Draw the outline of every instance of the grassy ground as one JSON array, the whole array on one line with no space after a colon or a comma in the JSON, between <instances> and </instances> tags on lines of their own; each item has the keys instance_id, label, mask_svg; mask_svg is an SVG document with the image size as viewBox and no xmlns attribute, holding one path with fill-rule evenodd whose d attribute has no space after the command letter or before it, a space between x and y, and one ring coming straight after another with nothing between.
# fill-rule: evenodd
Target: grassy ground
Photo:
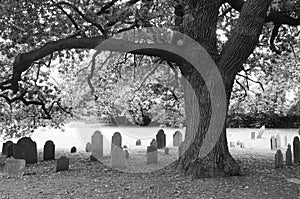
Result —
<instances>
[{"instance_id":1,"label":"grassy ground","mask_svg":"<svg viewBox=\"0 0 300 199\"><path fill-rule=\"evenodd\" d=\"M170 198L189 198L193 199L198 198L279 198L289 199L300 198L300 179L300 166L295 165L290 167L285 167L281 169L274 169L274 151L267 151L263 152L245 148L231 148L231 152L242 168L242 175L233 177L209 179L201 179L195 180L187 176L182 176L176 173L164 173L158 172L153 174L141 173L131 173L116 171L98 162L91 162L86 153L79 153L74 155L68 154L57 154L60 155L66 155L71 159L70 164L70 170L56 173L55 170L56 161L43 162L27 167L24 175L21 179L0 177L0 198L106 198ZM163 158L163 153L160 153L160 160L161 164L168 164L171 157ZM133 161L133 152L130 158ZM145 169L143 164L140 169ZM170 155L175 158L176 154ZM138 166L134 170L138 170Z\"/></svg>"}]
</instances>

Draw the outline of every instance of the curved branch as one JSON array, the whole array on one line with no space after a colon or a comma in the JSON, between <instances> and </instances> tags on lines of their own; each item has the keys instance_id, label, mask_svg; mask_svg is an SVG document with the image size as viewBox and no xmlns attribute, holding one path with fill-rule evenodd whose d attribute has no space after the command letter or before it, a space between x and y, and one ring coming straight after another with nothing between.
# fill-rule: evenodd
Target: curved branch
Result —
<instances>
[{"instance_id":1,"label":"curved branch","mask_svg":"<svg viewBox=\"0 0 300 199\"><path fill-rule=\"evenodd\" d=\"M74 26L76 30L80 30L79 26L78 25L74 19L73 20L72 16L65 11L62 6L57 4L56 6L66 15ZM52 2L54 3L53 0Z\"/></svg>"},{"instance_id":2,"label":"curved branch","mask_svg":"<svg viewBox=\"0 0 300 199\"><path fill-rule=\"evenodd\" d=\"M282 53L279 51L281 50L276 49L274 42L277 35L278 35L279 29L281 25L282 24L275 24L272 31L270 39L270 48L272 51L277 53L278 54Z\"/></svg>"}]
</instances>

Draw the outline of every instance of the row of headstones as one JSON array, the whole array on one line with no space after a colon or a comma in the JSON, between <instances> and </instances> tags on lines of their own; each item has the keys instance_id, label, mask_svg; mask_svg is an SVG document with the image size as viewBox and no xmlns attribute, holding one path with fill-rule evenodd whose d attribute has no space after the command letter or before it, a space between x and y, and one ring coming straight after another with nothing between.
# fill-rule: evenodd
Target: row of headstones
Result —
<instances>
[{"instance_id":1,"label":"row of headstones","mask_svg":"<svg viewBox=\"0 0 300 199\"><path fill-rule=\"evenodd\" d=\"M279 148L281 148L281 138L280 134L277 134L275 138L274 134L272 137L271 135L270 142L271 146L271 150L275 150ZM288 143L287 136L285 136L284 139L284 147L286 147Z\"/></svg>"},{"instance_id":2,"label":"row of headstones","mask_svg":"<svg viewBox=\"0 0 300 199\"><path fill-rule=\"evenodd\" d=\"M297 136L295 136L293 140L293 153L290 144L286 145L288 146L286 153L286 164L287 166L291 166L293 162L292 158L293 159L295 164L300 164L300 144L299 137ZM275 155L275 168L279 168L283 166L283 155L280 149L278 149Z\"/></svg>"}]
</instances>

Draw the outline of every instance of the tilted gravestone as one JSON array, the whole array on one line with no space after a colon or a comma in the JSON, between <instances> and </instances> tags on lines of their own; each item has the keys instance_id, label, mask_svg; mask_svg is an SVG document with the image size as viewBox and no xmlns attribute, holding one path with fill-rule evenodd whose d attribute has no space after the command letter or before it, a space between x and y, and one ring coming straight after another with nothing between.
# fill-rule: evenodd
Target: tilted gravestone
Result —
<instances>
[{"instance_id":1,"label":"tilted gravestone","mask_svg":"<svg viewBox=\"0 0 300 199\"><path fill-rule=\"evenodd\" d=\"M275 136L271 136L270 141L271 146L271 150L276 150L277 148L277 144Z\"/></svg>"},{"instance_id":2,"label":"tilted gravestone","mask_svg":"<svg viewBox=\"0 0 300 199\"><path fill-rule=\"evenodd\" d=\"M179 146L181 144L182 140L182 133L180 131L176 131L173 135L173 146Z\"/></svg>"},{"instance_id":3,"label":"tilted gravestone","mask_svg":"<svg viewBox=\"0 0 300 199\"><path fill-rule=\"evenodd\" d=\"M160 129L157 134L156 137L157 145L157 149L161 149L165 147L166 145L166 136L163 130L161 129Z\"/></svg>"},{"instance_id":4,"label":"tilted gravestone","mask_svg":"<svg viewBox=\"0 0 300 199\"><path fill-rule=\"evenodd\" d=\"M57 160L56 168L56 172L65 171L65 170L69 170L69 159L67 157L63 156L58 159Z\"/></svg>"},{"instance_id":5,"label":"tilted gravestone","mask_svg":"<svg viewBox=\"0 0 300 199\"><path fill-rule=\"evenodd\" d=\"M140 146L141 144L141 140L139 138L136 142L136 146Z\"/></svg>"},{"instance_id":6,"label":"tilted gravestone","mask_svg":"<svg viewBox=\"0 0 300 199\"><path fill-rule=\"evenodd\" d=\"M22 177L24 173L26 164L26 161L23 159L17 159L9 158L5 161L4 170L4 176L9 177Z\"/></svg>"},{"instance_id":7,"label":"tilted gravestone","mask_svg":"<svg viewBox=\"0 0 300 199\"><path fill-rule=\"evenodd\" d=\"M37 163L37 149L36 144L31 138L27 137L22 137L24 138L19 139L17 143L17 144L14 145L13 150L13 157L16 159L25 159L27 165L28 164L33 164Z\"/></svg>"},{"instance_id":8,"label":"tilted gravestone","mask_svg":"<svg viewBox=\"0 0 300 199\"><path fill-rule=\"evenodd\" d=\"M119 132L115 132L112 137L112 145L114 145L120 148L122 148L122 137L120 133Z\"/></svg>"},{"instance_id":9,"label":"tilted gravestone","mask_svg":"<svg viewBox=\"0 0 300 199\"><path fill-rule=\"evenodd\" d=\"M126 155L124 150L123 152L123 149L116 145L113 145L112 143L111 154L111 167L114 168L118 168L120 169L125 168L125 161Z\"/></svg>"},{"instance_id":10,"label":"tilted gravestone","mask_svg":"<svg viewBox=\"0 0 300 199\"><path fill-rule=\"evenodd\" d=\"M281 148L281 138L280 134L277 134L276 137L276 146L277 148Z\"/></svg>"},{"instance_id":11,"label":"tilted gravestone","mask_svg":"<svg viewBox=\"0 0 300 199\"><path fill-rule=\"evenodd\" d=\"M55 158L55 146L53 142L54 141L49 140L45 143L43 153L43 160L54 160Z\"/></svg>"},{"instance_id":12,"label":"tilted gravestone","mask_svg":"<svg viewBox=\"0 0 300 199\"><path fill-rule=\"evenodd\" d=\"M293 149L294 163L298 163L300 159L299 148L299 137L297 136L295 136L293 140Z\"/></svg>"},{"instance_id":13,"label":"tilted gravestone","mask_svg":"<svg viewBox=\"0 0 300 199\"><path fill-rule=\"evenodd\" d=\"M157 148L153 145L151 145L147 147L147 164L157 164L158 160L158 155Z\"/></svg>"},{"instance_id":14,"label":"tilted gravestone","mask_svg":"<svg viewBox=\"0 0 300 199\"><path fill-rule=\"evenodd\" d=\"M256 137L255 136L255 132L251 132L251 139L255 139Z\"/></svg>"},{"instance_id":15,"label":"tilted gravestone","mask_svg":"<svg viewBox=\"0 0 300 199\"><path fill-rule=\"evenodd\" d=\"M151 144L150 142L151 147L152 145L156 147L157 149L157 143L155 139L152 139Z\"/></svg>"},{"instance_id":16,"label":"tilted gravestone","mask_svg":"<svg viewBox=\"0 0 300 199\"><path fill-rule=\"evenodd\" d=\"M86 150L85 148L86 152L91 152L92 148L92 145L89 141L86 145Z\"/></svg>"},{"instance_id":17,"label":"tilted gravestone","mask_svg":"<svg viewBox=\"0 0 300 199\"><path fill-rule=\"evenodd\" d=\"M92 153L91 156L91 160L100 160L103 156L103 136L100 131L95 131L92 137L92 144L91 149Z\"/></svg>"},{"instance_id":18,"label":"tilted gravestone","mask_svg":"<svg viewBox=\"0 0 300 199\"><path fill-rule=\"evenodd\" d=\"M283 155L280 149L278 149L275 155L275 168L281 168L283 165Z\"/></svg>"},{"instance_id":19,"label":"tilted gravestone","mask_svg":"<svg viewBox=\"0 0 300 199\"><path fill-rule=\"evenodd\" d=\"M70 153L76 153L77 150L75 146L73 146L70 151Z\"/></svg>"},{"instance_id":20,"label":"tilted gravestone","mask_svg":"<svg viewBox=\"0 0 300 199\"><path fill-rule=\"evenodd\" d=\"M12 141L8 141L4 143L3 142L2 151L2 155L8 155L8 153L7 148L11 145L13 145L13 142Z\"/></svg>"},{"instance_id":21,"label":"tilted gravestone","mask_svg":"<svg viewBox=\"0 0 300 199\"><path fill-rule=\"evenodd\" d=\"M286 164L287 166L291 166L292 164L292 155L291 146L289 143L288 146L286 153Z\"/></svg>"},{"instance_id":22,"label":"tilted gravestone","mask_svg":"<svg viewBox=\"0 0 300 199\"><path fill-rule=\"evenodd\" d=\"M257 138L261 138L265 130L265 125L263 125L259 130L257 137Z\"/></svg>"}]
</instances>

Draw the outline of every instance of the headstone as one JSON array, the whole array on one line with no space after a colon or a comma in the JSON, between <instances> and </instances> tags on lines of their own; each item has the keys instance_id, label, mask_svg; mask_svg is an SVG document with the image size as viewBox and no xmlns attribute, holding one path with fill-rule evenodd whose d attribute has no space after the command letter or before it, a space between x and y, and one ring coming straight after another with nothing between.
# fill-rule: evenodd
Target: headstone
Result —
<instances>
[{"instance_id":1,"label":"headstone","mask_svg":"<svg viewBox=\"0 0 300 199\"><path fill-rule=\"evenodd\" d=\"M7 159L6 159L4 167L4 176L9 177L19 177L23 176L25 170L26 162L24 159L17 159L9 158Z\"/></svg>"},{"instance_id":2,"label":"headstone","mask_svg":"<svg viewBox=\"0 0 300 199\"><path fill-rule=\"evenodd\" d=\"M95 131L92 137L92 145L91 152L92 150L91 158L92 162L94 160L100 160L103 156L103 136L100 131Z\"/></svg>"},{"instance_id":3,"label":"headstone","mask_svg":"<svg viewBox=\"0 0 300 199\"><path fill-rule=\"evenodd\" d=\"M89 141L86 145L86 150L85 148L86 152L91 152L92 150L92 145Z\"/></svg>"},{"instance_id":4,"label":"headstone","mask_svg":"<svg viewBox=\"0 0 300 199\"><path fill-rule=\"evenodd\" d=\"M288 140L286 135L284 138L285 142L284 140L285 144L284 146L286 147L288 144Z\"/></svg>"},{"instance_id":5,"label":"headstone","mask_svg":"<svg viewBox=\"0 0 300 199\"><path fill-rule=\"evenodd\" d=\"M36 144L31 138L27 137L22 137L24 138L19 139L17 143L13 147L13 157L16 159L25 159L27 165L28 164L33 164L37 163L37 149Z\"/></svg>"},{"instance_id":6,"label":"headstone","mask_svg":"<svg viewBox=\"0 0 300 199\"><path fill-rule=\"evenodd\" d=\"M166 136L163 130L161 129L160 129L157 134L156 137L157 145L157 149L161 149L165 147L166 145Z\"/></svg>"},{"instance_id":7,"label":"headstone","mask_svg":"<svg viewBox=\"0 0 300 199\"><path fill-rule=\"evenodd\" d=\"M230 147L235 147L235 142L230 141Z\"/></svg>"},{"instance_id":8,"label":"headstone","mask_svg":"<svg viewBox=\"0 0 300 199\"><path fill-rule=\"evenodd\" d=\"M295 136L293 140L293 149L294 163L298 163L300 159L299 148L299 137L297 136Z\"/></svg>"},{"instance_id":9,"label":"headstone","mask_svg":"<svg viewBox=\"0 0 300 199\"><path fill-rule=\"evenodd\" d=\"M0 167L4 166L7 156L5 155L1 155L0 158Z\"/></svg>"},{"instance_id":10,"label":"headstone","mask_svg":"<svg viewBox=\"0 0 300 199\"><path fill-rule=\"evenodd\" d=\"M70 153L76 153L77 150L75 146L73 146L70 151Z\"/></svg>"},{"instance_id":11,"label":"headstone","mask_svg":"<svg viewBox=\"0 0 300 199\"><path fill-rule=\"evenodd\" d=\"M158 160L158 155L157 148L153 145L151 145L147 147L147 164L157 164Z\"/></svg>"},{"instance_id":12,"label":"headstone","mask_svg":"<svg viewBox=\"0 0 300 199\"><path fill-rule=\"evenodd\" d=\"M251 139L255 139L255 132L251 132Z\"/></svg>"},{"instance_id":13,"label":"headstone","mask_svg":"<svg viewBox=\"0 0 300 199\"><path fill-rule=\"evenodd\" d=\"M157 143L155 139L152 139L151 144L150 142L151 147L152 145L156 147L157 149Z\"/></svg>"},{"instance_id":14,"label":"headstone","mask_svg":"<svg viewBox=\"0 0 300 199\"><path fill-rule=\"evenodd\" d=\"M54 141L49 140L45 143L43 153L43 160L54 160L55 158L55 146L53 142Z\"/></svg>"},{"instance_id":15,"label":"headstone","mask_svg":"<svg viewBox=\"0 0 300 199\"><path fill-rule=\"evenodd\" d=\"M265 130L265 125L263 125L259 130L257 137L257 138L261 138Z\"/></svg>"},{"instance_id":16,"label":"headstone","mask_svg":"<svg viewBox=\"0 0 300 199\"><path fill-rule=\"evenodd\" d=\"M114 168L118 168L120 169L125 168L125 161L126 155L124 150L123 152L123 149L118 146L114 145L112 145L111 152L111 167Z\"/></svg>"},{"instance_id":17,"label":"headstone","mask_svg":"<svg viewBox=\"0 0 300 199\"><path fill-rule=\"evenodd\" d=\"M120 133L119 132L115 132L113 136L112 137L112 145L119 146L117 147L122 148L122 137Z\"/></svg>"},{"instance_id":18,"label":"headstone","mask_svg":"<svg viewBox=\"0 0 300 199\"><path fill-rule=\"evenodd\" d=\"M69 159L67 157L63 156L58 159L57 160L56 168L56 172L62 171L69 170Z\"/></svg>"},{"instance_id":19,"label":"headstone","mask_svg":"<svg viewBox=\"0 0 300 199\"><path fill-rule=\"evenodd\" d=\"M286 153L286 164L287 166L291 166L292 164L292 155L291 146L289 143L288 146Z\"/></svg>"},{"instance_id":20,"label":"headstone","mask_svg":"<svg viewBox=\"0 0 300 199\"><path fill-rule=\"evenodd\" d=\"M271 146L271 150L276 150L277 148L277 146L276 143L277 145L276 140L275 136L271 136L270 141Z\"/></svg>"},{"instance_id":21,"label":"headstone","mask_svg":"<svg viewBox=\"0 0 300 199\"><path fill-rule=\"evenodd\" d=\"M236 144L238 146L242 144L242 142L238 140Z\"/></svg>"},{"instance_id":22,"label":"headstone","mask_svg":"<svg viewBox=\"0 0 300 199\"><path fill-rule=\"evenodd\" d=\"M127 149L125 151L125 156L127 160L129 157L129 153Z\"/></svg>"},{"instance_id":23,"label":"headstone","mask_svg":"<svg viewBox=\"0 0 300 199\"><path fill-rule=\"evenodd\" d=\"M240 148L245 148L245 146L243 142L240 144Z\"/></svg>"},{"instance_id":24,"label":"headstone","mask_svg":"<svg viewBox=\"0 0 300 199\"><path fill-rule=\"evenodd\" d=\"M169 155L169 148L166 147L164 153L166 154L164 155Z\"/></svg>"},{"instance_id":25,"label":"headstone","mask_svg":"<svg viewBox=\"0 0 300 199\"><path fill-rule=\"evenodd\" d=\"M140 146L141 144L141 140L139 138L136 142L136 146Z\"/></svg>"},{"instance_id":26,"label":"headstone","mask_svg":"<svg viewBox=\"0 0 300 199\"><path fill-rule=\"evenodd\" d=\"M14 147L15 144L13 142L13 144L8 146L7 149L7 157L13 157Z\"/></svg>"},{"instance_id":27,"label":"headstone","mask_svg":"<svg viewBox=\"0 0 300 199\"><path fill-rule=\"evenodd\" d=\"M127 149L129 148L125 145L124 144L123 149Z\"/></svg>"},{"instance_id":28,"label":"headstone","mask_svg":"<svg viewBox=\"0 0 300 199\"><path fill-rule=\"evenodd\" d=\"M276 146L277 148L281 148L281 138L280 134L277 134L276 137Z\"/></svg>"},{"instance_id":29,"label":"headstone","mask_svg":"<svg viewBox=\"0 0 300 199\"><path fill-rule=\"evenodd\" d=\"M12 141L8 141L4 143L3 142L2 151L2 155L8 155L8 153L7 148L11 145L13 145L13 142Z\"/></svg>"},{"instance_id":30,"label":"headstone","mask_svg":"<svg viewBox=\"0 0 300 199\"><path fill-rule=\"evenodd\" d=\"M173 135L173 146L179 146L181 144L182 140L182 133L180 131L176 131Z\"/></svg>"},{"instance_id":31,"label":"headstone","mask_svg":"<svg viewBox=\"0 0 300 199\"><path fill-rule=\"evenodd\" d=\"M280 149L278 149L275 155L275 168L281 168L283 165L283 155Z\"/></svg>"}]
</instances>

